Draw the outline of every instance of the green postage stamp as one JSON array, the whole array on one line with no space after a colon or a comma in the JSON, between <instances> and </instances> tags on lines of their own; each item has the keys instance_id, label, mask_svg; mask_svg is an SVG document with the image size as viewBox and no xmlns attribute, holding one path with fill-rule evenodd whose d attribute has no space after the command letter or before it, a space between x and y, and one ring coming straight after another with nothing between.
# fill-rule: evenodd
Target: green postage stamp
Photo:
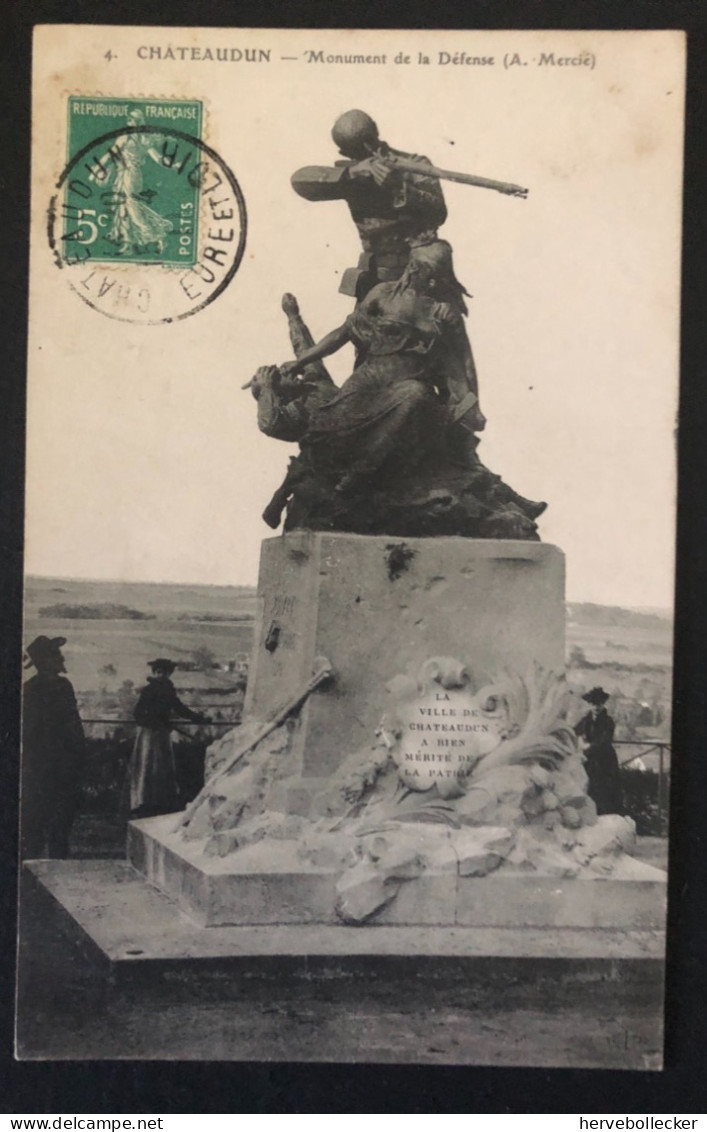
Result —
<instances>
[{"instance_id":1,"label":"green postage stamp","mask_svg":"<svg viewBox=\"0 0 707 1132\"><path fill-rule=\"evenodd\" d=\"M64 213L64 238L90 248L93 261L109 263L149 262L190 267L196 262L198 238L197 223L200 187L200 153L197 147L190 153L161 131L167 127L202 140L203 105L200 101L178 101L70 96L68 100L68 162L88 147L90 154L89 178L98 192L83 206L76 203L67 183ZM126 133L106 140L104 154L95 153L96 138L124 126Z\"/></svg>"},{"instance_id":2,"label":"green postage stamp","mask_svg":"<svg viewBox=\"0 0 707 1132\"><path fill-rule=\"evenodd\" d=\"M246 205L234 173L202 137L204 120L203 101L69 95L67 102L67 164L56 183L56 191L49 204L47 230L54 261L71 289L87 304L109 317L129 322L170 323L202 310L223 292L236 273L244 252L247 223Z\"/></svg>"}]
</instances>

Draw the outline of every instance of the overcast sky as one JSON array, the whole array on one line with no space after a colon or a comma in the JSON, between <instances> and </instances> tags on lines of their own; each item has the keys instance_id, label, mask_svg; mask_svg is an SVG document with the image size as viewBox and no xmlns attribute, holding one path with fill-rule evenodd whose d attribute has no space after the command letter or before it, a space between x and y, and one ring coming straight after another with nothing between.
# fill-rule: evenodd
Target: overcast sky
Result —
<instances>
[{"instance_id":1,"label":"overcast sky","mask_svg":"<svg viewBox=\"0 0 707 1132\"><path fill-rule=\"evenodd\" d=\"M329 133L336 114L356 106L369 111L393 147L426 155L437 164L529 186L527 202L451 183L444 186L450 216L441 234L453 244L457 275L473 295L468 322L488 424L480 451L483 460L523 494L550 502L540 534L567 554L568 599L641 606L671 606L674 532L674 433L677 396L682 105L682 41L678 34L425 32L330 33L44 28L39 36L36 78L28 460L27 571L36 574L116 579L244 584L256 582L260 541L272 534L259 518L294 449L257 433L254 401L239 389L259 365L291 356L280 294L293 290L316 337L345 319L352 301L337 293L340 274L358 260L358 239L344 202L313 204L296 197L288 181L295 168L337 158ZM51 262L45 231L46 205L65 156L65 94L203 98L207 140L235 172L246 199L249 229L245 259L227 291L204 311L173 326L136 326L110 320L80 303ZM139 61L138 45L270 46L270 64ZM301 53L320 46L327 52L375 51L389 56L386 65L354 66L306 63ZM583 47L595 55L595 67L536 66L540 49L574 57ZM439 65L434 61L443 50L495 56L495 66ZM399 50L430 55L430 66L393 64ZM351 371L349 348L331 364L338 381ZM503 55L518 50L530 63L505 70ZM103 58L109 42L118 61Z\"/></svg>"}]
</instances>

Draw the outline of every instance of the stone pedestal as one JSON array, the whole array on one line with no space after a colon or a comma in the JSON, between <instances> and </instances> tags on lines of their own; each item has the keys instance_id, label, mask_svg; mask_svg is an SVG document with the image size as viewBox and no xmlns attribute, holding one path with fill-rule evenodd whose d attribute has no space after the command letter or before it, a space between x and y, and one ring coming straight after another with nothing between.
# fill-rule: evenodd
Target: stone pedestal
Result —
<instances>
[{"instance_id":1,"label":"stone pedestal","mask_svg":"<svg viewBox=\"0 0 707 1132\"><path fill-rule=\"evenodd\" d=\"M245 712L246 718L263 719L307 683L316 656L325 655L337 670L335 687L311 697L302 710L291 758L298 764L302 788L288 787L287 799L272 799L275 807L306 813L307 798L322 778L332 773L346 755L370 743L387 703L385 685L397 674L414 674L424 661L437 655L458 657L465 662L477 686L507 666L518 673L535 663L560 673L563 669L565 637L564 556L557 547L525 541L430 538L407 539L307 532L296 532L263 542L258 592L260 605Z\"/></svg>"},{"instance_id":2,"label":"stone pedestal","mask_svg":"<svg viewBox=\"0 0 707 1132\"><path fill-rule=\"evenodd\" d=\"M659 930L664 921L665 874L628 856L634 825L616 814L597 819L584 794L586 779L576 741L562 714L566 689L547 672L561 673L564 659L564 560L558 548L535 543L451 538L398 541L378 537L309 533L268 540L263 547L259 592L261 601L245 724L267 720L281 705L297 701L322 655L331 663L337 679L310 695L298 716L219 781L185 828L172 815L130 823L127 856L134 868L202 927L302 924L517 930ZM410 797L398 797L400 778L411 786ZM376 740L374 731L385 713L385 729ZM546 765L526 765L544 752ZM495 678L493 694L483 687Z\"/></svg>"}]
</instances>

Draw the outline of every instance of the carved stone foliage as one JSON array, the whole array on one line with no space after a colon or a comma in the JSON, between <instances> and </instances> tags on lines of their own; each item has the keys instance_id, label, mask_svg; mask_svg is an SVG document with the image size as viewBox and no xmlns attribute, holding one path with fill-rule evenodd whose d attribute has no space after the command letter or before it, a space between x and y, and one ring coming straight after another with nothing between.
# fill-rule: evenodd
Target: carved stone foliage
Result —
<instances>
[{"instance_id":1,"label":"carved stone foliage","mask_svg":"<svg viewBox=\"0 0 707 1132\"><path fill-rule=\"evenodd\" d=\"M415 901L451 901L458 878L483 878L491 874L593 879L608 877L643 880L646 867L628 857L636 836L632 821L617 814L599 818L588 794L582 755L565 713L569 693L564 679L537 667L521 674L505 671L490 680L473 679L473 668L455 657L432 657L414 675L400 674L388 682L389 707L369 745L352 753L312 792L307 813L286 813L271 804L279 787L296 777L297 767L290 766L291 736L297 723L290 720L245 754L205 797L182 834L202 844L206 857L231 857L247 847L288 845L297 867L331 870L336 874L335 912L344 923L360 924L383 912L405 890L415 916ZM227 738L212 750L208 764L215 771L228 757Z\"/></svg>"}]
</instances>

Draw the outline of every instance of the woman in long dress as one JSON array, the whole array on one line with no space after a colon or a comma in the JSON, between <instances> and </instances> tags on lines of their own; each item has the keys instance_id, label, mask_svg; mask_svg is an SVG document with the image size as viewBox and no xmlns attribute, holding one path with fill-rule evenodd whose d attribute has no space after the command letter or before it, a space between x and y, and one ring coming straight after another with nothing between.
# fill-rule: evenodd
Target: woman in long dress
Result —
<instances>
[{"instance_id":1,"label":"woman in long dress","mask_svg":"<svg viewBox=\"0 0 707 1132\"><path fill-rule=\"evenodd\" d=\"M590 706L590 711L575 725L575 732L580 739L584 754L588 783L588 793L595 803L598 815L623 812L621 783L618 759L613 743L615 725L605 706L610 697L601 687L595 687L582 697Z\"/></svg>"},{"instance_id":2,"label":"woman in long dress","mask_svg":"<svg viewBox=\"0 0 707 1132\"><path fill-rule=\"evenodd\" d=\"M453 405L476 395L471 389L466 357L468 347L460 310L462 287L454 277L450 246L443 240L413 248L405 271L400 281L377 284L345 322L295 359L279 367L284 378L300 373L307 365L331 355L350 342L357 348L357 367L335 396L313 413L301 444L315 468L338 479L334 490L343 494L354 492L387 467L415 466L437 445L443 445L448 418L443 407L446 401Z\"/></svg>"},{"instance_id":3,"label":"woman in long dress","mask_svg":"<svg viewBox=\"0 0 707 1132\"><path fill-rule=\"evenodd\" d=\"M172 720L176 718L205 723L205 717L187 707L179 698L170 677L176 667L174 662L166 658L158 658L148 663L153 672L145 687L141 690L134 714L138 727L129 767L130 809L133 817L144 817L176 811L178 804L178 793L174 754L171 740Z\"/></svg>"}]
</instances>

